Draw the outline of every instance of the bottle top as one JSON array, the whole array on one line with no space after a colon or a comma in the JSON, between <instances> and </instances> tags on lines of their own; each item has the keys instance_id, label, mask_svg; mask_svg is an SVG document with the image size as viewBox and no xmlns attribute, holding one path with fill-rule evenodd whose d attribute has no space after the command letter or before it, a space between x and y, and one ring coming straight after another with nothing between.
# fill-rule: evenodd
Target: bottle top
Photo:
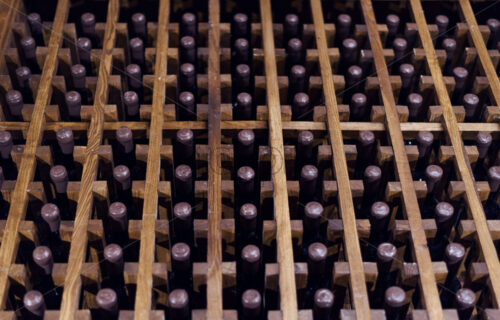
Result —
<instances>
[{"instance_id":1,"label":"bottle top","mask_svg":"<svg viewBox=\"0 0 500 320\"><path fill-rule=\"evenodd\" d=\"M123 165L120 165L115 167L113 171L113 175L114 179L118 182L122 190L127 190L131 188L131 176L129 168Z\"/></svg>"},{"instance_id":2,"label":"bottle top","mask_svg":"<svg viewBox=\"0 0 500 320\"><path fill-rule=\"evenodd\" d=\"M241 300L243 308L243 313L245 317L254 318L252 317L257 317L261 314L261 309L262 299L260 294L257 290L253 289L249 289L242 293L242 295Z\"/></svg>"},{"instance_id":3,"label":"bottle top","mask_svg":"<svg viewBox=\"0 0 500 320\"><path fill-rule=\"evenodd\" d=\"M65 167L61 165L55 165L57 166L53 166L50 170L50 177L55 187L57 193L65 193L67 189L68 182L69 180L67 171Z\"/></svg>"},{"instance_id":4,"label":"bottle top","mask_svg":"<svg viewBox=\"0 0 500 320\"><path fill-rule=\"evenodd\" d=\"M492 143L492 137L490 133L488 132L479 132L476 136L476 143L479 154L479 159L485 158L488 152L488 150Z\"/></svg>"},{"instance_id":5,"label":"bottle top","mask_svg":"<svg viewBox=\"0 0 500 320\"><path fill-rule=\"evenodd\" d=\"M36 265L38 270L37 270L40 274L38 275L51 275L54 263L53 258L52 252L49 247L45 246L38 246L33 250L32 255L33 260Z\"/></svg>"},{"instance_id":6,"label":"bottle top","mask_svg":"<svg viewBox=\"0 0 500 320\"><path fill-rule=\"evenodd\" d=\"M56 136L58 144L63 154L67 155L69 154L73 154L74 148L74 138L73 131L69 128L61 128L56 132Z\"/></svg>"},{"instance_id":7,"label":"bottle top","mask_svg":"<svg viewBox=\"0 0 500 320\"><path fill-rule=\"evenodd\" d=\"M6 102L9 108L10 112L13 116L21 116L22 114L23 104L24 106L22 94L17 90L8 90L5 96Z\"/></svg>"},{"instance_id":8,"label":"bottle top","mask_svg":"<svg viewBox=\"0 0 500 320\"><path fill-rule=\"evenodd\" d=\"M10 132L5 130L0 130L0 153L2 158L7 160L10 156L11 151L13 147L13 141L12 136Z\"/></svg>"},{"instance_id":9,"label":"bottle top","mask_svg":"<svg viewBox=\"0 0 500 320\"><path fill-rule=\"evenodd\" d=\"M444 255L444 259L445 263L449 266L453 266L456 265L462 261L465 255L465 248L459 243L451 243L446 246Z\"/></svg>"},{"instance_id":10,"label":"bottle top","mask_svg":"<svg viewBox=\"0 0 500 320\"><path fill-rule=\"evenodd\" d=\"M124 153L128 154L132 152L134 148L133 134L131 129L127 127L123 126L116 130L116 138L122 148Z\"/></svg>"},{"instance_id":11,"label":"bottle top","mask_svg":"<svg viewBox=\"0 0 500 320\"><path fill-rule=\"evenodd\" d=\"M56 204L48 203L44 205L43 205L41 209L41 216L43 220L47 223L49 227L51 232L54 232L59 231L60 224L61 220L60 211Z\"/></svg>"},{"instance_id":12,"label":"bottle top","mask_svg":"<svg viewBox=\"0 0 500 320\"><path fill-rule=\"evenodd\" d=\"M385 302L387 306L393 308L397 308L401 307L405 304L406 296L405 292L402 288L395 286L390 286L385 292Z\"/></svg>"},{"instance_id":13,"label":"bottle top","mask_svg":"<svg viewBox=\"0 0 500 320\"><path fill-rule=\"evenodd\" d=\"M36 56L36 43L33 37L29 36L24 36L20 41L21 46L23 50L24 55L26 59L34 59Z\"/></svg>"},{"instance_id":14,"label":"bottle top","mask_svg":"<svg viewBox=\"0 0 500 320\"><path fill-rule=\"evenodd\" d=\"M23 300L24 307L31 313L36 316L43 317L46 307L43 295L42 293L36 290L30 290L24 295Z\"/></svg>"},{"instance_id":15,"label":"bottle top","mask_svg":"<svg viewBox=\"0 0 500 320\"><path fill-rule=\"evenodd\" d=\"M105 288L99 290L96 296L96 302L99 308L111 314L117 314L118 312L118 298L116 293L113 289L109 288Z\"/></svg>"}]
</instances>

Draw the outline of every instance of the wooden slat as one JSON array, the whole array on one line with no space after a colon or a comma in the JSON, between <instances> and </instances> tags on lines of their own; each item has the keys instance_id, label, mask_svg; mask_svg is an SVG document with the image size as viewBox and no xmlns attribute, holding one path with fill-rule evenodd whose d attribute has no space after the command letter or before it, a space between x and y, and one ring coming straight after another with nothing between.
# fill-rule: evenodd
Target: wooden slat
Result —
<instances>
[{"instance_id":1,"label":"wooden slat","mask_svg":"<svg viewBox=\"0 0 500 320\"><path fill-rule=\"evenodd\" d=\"M50 100L52 79L57 70L57 56L62 40L62 30L67 18L69 7L69 0L59 0L56 11L48 51L43 68L39 87L37 93L33 114L33 119L29 125L25 146L21 163L18 169L19 172L16 185L10 202L17 204L10 207L0 251L0 307L4 307L9 288L8 271L9 267L15 260L19 242L18 232L20 223L25 218L28 201L28 193L26 192L29 182L33 179L36 168L36 160L35 153L37 148L41 141L45 123L45 109Z\"/></svg>"},{"instance_id":2,"label":"wooden slat","mask_svg":"<svg viewBox=\"0 0 500 320\"><path fill-rule=\"evenodd\" d=\"M260 6L265 67L267 98L269 117L269 140L272 152L271 157L271 161L273 185L274 213L277 226L276 236L277 248L277 260L279 263L279 279L280 295L282 319L297 320L298 314L292 243L291 239L290 214L289 210L284 157L283 136L282 129L280 103L277 71L276 64L272 17L270 0L260 0Z\"/></svg>"},{"instance_id":3,"label":"wooden slat","mask_svg":"<svg viewBox=\"0 0 500 320\"><path fill-rule=\"evenodd\" d=\"M87 230L88 222L92 211L93 203L92 185L96 179L98 167L98 148L102 141L104 121L104 112L103 108L107 101L108 93L108 81L111 73L112 63L112 51L115 44L116 30L119 13L119 0L110 0L108 6L107 18L106 22L101 59L99 67L97 84L94 103L94 108L88 132L88 142L85 154L85 161L83 168L81 183L81 188L78 199L78 203L76 211L74 231L72 235L70 251L68 261L68 269L65 279L64 288L61 305L60 319L72 319L79 303L81 290L81 269L86 257L88 235Z\"/></svg>"},{"instance_id":4,"label":"wooden slat","mask_svg":"<svg viewBox=\"0 0 500 320\"><path fill-rule=\"evenodd\" d=\"M147 319L152 305L152 289L153 267L155 248L155 223L158 211L158 188L160 168L160 150L162 143L163 117L163 108L165 101L165 91L166 87L165 80L167 73L168 28L170 5L170 0L160 0L158 22L158 30L156 47L155 76L153 92L153 97L152 114L149 135L149 147L148 151L146 175L142 223L137 284L134 319L138 320Z\"/></svg>"},{"instance_id":5,"label":"wooden slat","mask_svg":"<svg viewBox=\"0 0 500 320\"><path fill-rule=\"evenodd\" d=\"M348 169L345 154L344 152L336 152L336 150L344 150L343 138L340 126L339 112L337 103L331 66L328 52L322 8L320 0L311 0L311 8L315 30L316 44L318 49L320 66L327 113L327 126L330 139L333 157L333 164L338 184L338 195L340 211L344 229L344 237L345 249L349 263L351 296L357 319L370 319L370 307L368 299L366 283L363 264L357 230L356 220L349 179Z\"/></svg>"},{"instance_id":6,"label":"wooden slat","mask_svg":"<svg viewBox=\"0 0 500 320\"><path fill-rule=\"evenodd\" d=\"M209 46L208 69L208 88L209 96L208 141L210 152L208 162L208 215L207 262L208 266L207 283L207 319L222 319L223 308L222 297L222 271L221 267L222 259L222 244L221 219L222 211L221 188L221 155L220 151L221 141L221 121L220 114L221 110L220 63L220 5L219 0L209 0L209 29L208 40Z\"/></svg>"},{"instance_id":7,"label":"wooden slat","mask_svg":"<svg viewBox=\"0 0 500 320\"><path fill-rule=\"evenodd\" d=\"M402 187L402 196L405 210L409 224L414 256L419 268L420 279L421 295L430 318L438 320L443 318L443 314L436 283L435 276L433 272L431 260L424 231L422 228L422 221L411 172L406 152L402 133L396 109L396 104L392 90L387 67L380 38L377 30L376 21L372 5L371 0L360 0L365 22L367 26L369 39L374 58L375 65L380 85L381 94L386 114L386 126L388 130L388 134L394 151L394 157L395 165ZM419 30L423 28L427 29L427 26L419 26ZM437 65L437 59L435 61Z\"/></svg>"},{"instance_id":8,"label":"wooden slat","mask_svg":"<svg viewBox=\"0 0 500 320\"><path fill-rule=\"evenodd\" d=\"M473 41L475 47L477 51L481 64L489 82L490 90L495 100L496 105L500 107L500 81L498 77L495 69L491 60L485 43L482 36L475 16L470 3L469 0L459 0L460 7L463 14L468 25L469 32Z\"/></svg>"},{"instance_id":9,"label":"wooden slat","mask_svg":"<svg viewBox=\"0 0 500 320\"><path fill-rule=\"evenodd\" d=\"M464 183L466 192L465 197L476 226L477 231L476 233L483 256L489 271L490 279L489 283L492 290L492 297L493 303L497 309L500 305L500 264L493 241L489 232L481 201L475 187L474 180L471 170L469 161L465 154L464 146L460 134L455 116L452 110L450 99L443 80L442 73L437 60L432 40L429 32L427 28L427 22L422 10L422 6L419 0L410 0L411 7L418 29L421 41L425 50L427 62L433 79L436 93L443 110L444 126L447 132L453 148L455 156L454 159L457 170L457 175L461 178Z\"/></svg>"}]
</instances>

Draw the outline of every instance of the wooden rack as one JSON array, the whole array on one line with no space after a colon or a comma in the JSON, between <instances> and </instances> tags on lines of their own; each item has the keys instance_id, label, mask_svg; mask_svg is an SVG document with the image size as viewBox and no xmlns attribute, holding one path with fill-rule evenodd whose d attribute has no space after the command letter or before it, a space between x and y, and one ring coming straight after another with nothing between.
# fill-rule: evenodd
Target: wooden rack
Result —
<instances>
[{"instance_id":1,"label":"wooden rack","mask_svg":"<svg viewBox=\"0 0 500 320\"><path fill-rule=\"evenodd\" d=\"M500 220L486 220L482 204L490 194L488 181L476 181L471 171L478 158L478 149L470 143L479 131L491 132L495 143L500 137L500 83L498 75L500 52L486 47L490 31L478 16L489 5L499 12L499 4L461 0L440 4L460 16L454 34L460 47L456 58L473 73L472 92L489 96L493 105L487 107L480 122L465 122L464 106L453 106L449 97L455 86L454 78L442 75L445 51L436 48L437 29L427 12L439 5L437 0L283 1L291 11L310 14L304 25L303 40L307 47L305 67L310 76L308 92L314 108L306 122L292 120L291 107L287 104L288 78L285 74L286 54L283 43L282 10L277 1L259 0L250 13L255 90L256 120L233 121L231 87L230 14L237 12L239 0L146 0L158 13L148 23L148 40L145 52L147 73L143 76L145 104L140 105L140 121L124 121L121 97L127 80L123 71L129 57L127 18L142 1L122 0L90 1L107 12L96 28L101 46L92 50L93 75L86 80L91 104L82 108L81 121L64 121L64 94L67 90L70 67L79 60L75 44L78 28L75 17L86 9L82 1L56 0L45 8L53 18L46 21L44 32L46 47L37 47L37 59L43 71L30 80L35 104L25 104L21 121L13 121L6 110L4 94L15 86L15 70L24 61L18 52L19 40L30 31L26 24L29 1L0 1L0 130L9 130L16 142L11 155L19 171L17 181L5 180L0 189L9 206L7 220L0 220L0 319L16 319L22 315L13 301L21 302L23 294L32 287L29 269L22 261L21 250L39 245L38 228L31 213L55 196L46 180L54 159L50 147L59 128L72 128L78 143L73 156L79 167L80 179L69 183L68 192L75 220L62 222L60 234L67 247L67 262L54 264L53 277L56 285L64 289L60 309L46 311L45 319L95 319L95 297L100 287L102 251L106 244L102 219L109 205L112 181L114 130L125 125L132 130L137 143L135 156L144 169L144 178L133 182L132 191L136 207L142 212L140 219L129 221L132 259L125 262L124 278L135 303L119 314L127 319L168 319L168 302L172 222L173 140L177 129L189 128L196 134L196 162L194 240L192 319L238 319L236 290L237 272L235 250L235 137L241 129L253 129L259 142L260 212L264 216L262 229L266 307L266 319L313 319L313 311L301 307L300 295L308 280L307 262L296 259L304 232L301 220L296 217L300 187L294 175L297 155L295 144L299 131L310 130L314 135L318 167L323 178L321 192L326 215L324 220L333 292L344 301L337 308L340 319L384 319L384 310L370 309L370 299L378 274L376 263L363 260L362 250L369 244L370 222L355 215L364 189L362 180L352 179L357 155L355 139L361 130L373 130L377 140L377 163L387 172L393 171L386 184L384 200L393 204L394 215L402 207L403 219L392 219L388 231L400 252L411 246L412 257L407 261L399 253L398 282L404 287L409 301L418 293L421 303L410 307L411 319L459 319L457 311L441 307L439 295L448 271L444 261L431 261L428 246L438 230L434 219L422 219L419 205L428 193L425 181L413 181L412 172L418 158L417 146L404 143L415 138L418 131L431 131L440 144L431 157L445 168L450 181L441 197L458 204L464 199L467 212L449 237L476 251L469 266L462 266L459 279L483 298L473 314L500 318L500 264L497 252L500 235ZM341 103L346 83L339 71L340 51L334 44L336 29L334 17L341 11L356 15L354 33L364 53L372 56L374 72L365 80L365 90L375 100L368 122L349 122L349 106ZM397 104L402 78L389 73L395 51L384 48L388 30L378 13L383 5L408 16L403 27L416 33L418 43L408 57L423 74L413 86L433 98L424 122L408 122L408 107ZM199 63L197 121L176 121L177 74L179 65L179 14L198 5ZM492 162L499 163L500 156L494 154Z\"/></svg>"}]
</instances>

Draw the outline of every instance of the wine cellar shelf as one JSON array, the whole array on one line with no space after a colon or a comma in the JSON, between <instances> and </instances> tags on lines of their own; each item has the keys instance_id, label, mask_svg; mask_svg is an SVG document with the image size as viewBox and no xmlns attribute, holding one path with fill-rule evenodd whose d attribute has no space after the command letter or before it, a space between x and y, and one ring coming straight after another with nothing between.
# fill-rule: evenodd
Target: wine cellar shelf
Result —
<instances>
[{"instance_id":1,"label":"wine cellar shelf","mask_svg":"<svg viewBox=\"0 0 500 320\"><path fill-rule=\"evenodd\" d=\"M491 0L255 0L77 0L0 0L0 319L269 319L273 320L374 319L500 319L500 2Z\"/></svg>"}]
</instances>

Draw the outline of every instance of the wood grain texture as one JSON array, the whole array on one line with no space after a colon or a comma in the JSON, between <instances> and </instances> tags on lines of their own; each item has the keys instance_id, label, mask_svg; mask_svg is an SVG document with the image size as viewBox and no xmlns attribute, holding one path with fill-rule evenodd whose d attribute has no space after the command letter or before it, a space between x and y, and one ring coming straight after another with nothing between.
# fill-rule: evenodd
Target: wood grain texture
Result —
<instances>
[{"instance_id":1,"label":"wood grain texture","mask_svg":"<svg viewBox=\"0 0 500 320\"><path fill-rule=\"evenodd\" d=\"M470 3L469 0L459 0L460 7L469 28L469 33L472 39L478 55L480 62L488 80L490 91L495 101L496 105L500 107L500 81L489 55L485 42L482 36L475 16Z\"/></svg>"},{"instance_id":2,"label":"wood grain texture","mask_svg":"<svg viewBox=\"0 0 500 320\"><path fill-rule=\"evenodd\" d=\"M222 319L223 315L222 282L222 271L221 267L222 259L222 238L221 225L222 211L221 188L221 116L220 55L220 5L219 0L209 0L209 27L208 42L209 46L208 69L209 114L208 123L208 143L209 147L208 166L208 216L207 261L208 265L207 284L207 319Z\"/></svg>"},{"instance_id":3,"label":"wood grain texture","mask_svg":"<svg viewBox=\"0 0 500 320\"><path fill-rule=\"evenodd\" d=\"M19 228L20 222L25 218L28 201L28 192L26 192L29 182L33 180L36 168L36 160L35 153L42 139L45 123L45 108L49 103L52 91L51 85L53 76L57 73L57 55L62 42L62 31L68 15L69 5L69 0L59 0L56 11L47 55L43 66L40 84L36 97L32 120L29 125L25 146L21 163L18 169L19 173L14 191L11 198L11 203L17 204L10 207L0 251L0 306L4 308L9 287L8 270L10 266L15 260L19 242Z\"/></svg>"},{"instance_id":4,"label":"wood grain texture","mask_svg":"<svg viewBox=\"0 0 500 320\"><path fill-rule=\"evenodd\" d=\"M465 154L464 147L458 127L455 116L452 110L451 102L444 83L441 71L438 64L434 48L430 34L427 28L427 22L423 13L422 6L419 0L410 0L411 8L418 27L420 38L425 51L427 61L434 83L435 90L443 110L444 126L447 132L455 154L454 160L457 174L464 183L466 192L465 197L477 229L476 235L485 261L488 268L490 277L488 282L492 290L492 299L494 304L497 309L500 305L500 264L493 241L489 232L487 223L480 198L477 192L469 161Z\"/></svg>"},{"instance_id":5,"label":"wood grain texture","mask_svg":"<svg viewBox=\"0 0 500 320\"><path fill-rule=\"evenodd\" d=\"M323 89L327 113L327 128L330 139L333 157L333 164L338 186L338 195L340 211L344 229L344 239L346 255L349 263L351 296L357 319L370 319L370 310L363 264L357 230L356 220L349 179L346 157L344 152L336 152L336 150L343 150L344 146L342 133L340 126L339 112L337 103L331 66L327 46L323 14L320 0L311 0L311 8L315 30L316 43L318 50L320 67L323 85Z\"/></svg>"},{"instance_id":6,"label":"wood grain texture","mask_svg":"<svg viewBox=\"0 0 500 320\"><path fill-rule=\"evenodd\" d=\"M269 117L269 141L272 152L271 157L272 176L273 182L274 213L277 226L276 236L277 248L277 260L279 264L279 281L281 308L283 319L296 320L298 317L298 312L293 255L290 222L290 214L289 210L284 157L283 136L282 129L278 80L276 64L272 17L270 0L260 0L260 6L262 29L263 45L265 60L265 67L267 98Z\"/></svg>"},{"instance_id":7,"label":"wood grain texture","mask_svg":"<svg viewBox=\"0 0 500 320\"><path fill-rule=\"evenodd\" d=\"M163 117L163 107L165 102L166 90L166 85L165 80L167 72L168 28L170 9L170 0L160 0L159 9L156 50L155 71L152 112L149 134L149 147L147 161L146 175L140 246L134 319L139 320L146 319L149 315L152 304L152 292L153 266L155 250L155 223L158 211L158 188L160 173L160 151L162 143Z\"/></svg>"},{"instance_id":8,"label":"wood grain texture","mask_svg":"<svg viewBox=\"0 0 500 320\"><path fill-rule=\"evenodd\" d=\"M112 51L115 44L116 30L119 13L119 0L110 0L108 4L107 18L106 23L103 42L103 48L99 67L97 84L94 102L94 108L88 131L88 142L85 154L81 183L81 189L79 194L74 226L74 231L72 235L70 251L68 261L68 265L61 305L60 319L72 319L79 303L81 290L81 273L87 249L87 242L88 238L87 229L90 216L92 212L93 204L93 200L92 185L96 179L98 168L98 150L102 141L104 121L104 113L103 108L107 101L108 93L108 81L111 73L112 63Z\"/></svg>"},{"instance_id":9,"label":"wood grain texture","mask_svg":"<svg viewBox=\"0 0 500 320\"><path fill-rule=\"evenodd\" d=\"M402 187L402 198L406 215L408 220L413 248L414 258L418 265L420 277L419 282L422 294L423 304L427 310L430 318L438 320L443 318L443 314L436 282L435 276L433 272L431 260L424 231L422 227L422 221L413 181L398 117L396 110L396 105L390 81L387 67L380 38L377 29L376 21L372 5L371 0L361 0L361 5L365 22L367 26L369 39L374 58L374 61L380 85L381 94L386 114L386 126L394 154L395 167Z\"/></svg>"}]
</instances>

